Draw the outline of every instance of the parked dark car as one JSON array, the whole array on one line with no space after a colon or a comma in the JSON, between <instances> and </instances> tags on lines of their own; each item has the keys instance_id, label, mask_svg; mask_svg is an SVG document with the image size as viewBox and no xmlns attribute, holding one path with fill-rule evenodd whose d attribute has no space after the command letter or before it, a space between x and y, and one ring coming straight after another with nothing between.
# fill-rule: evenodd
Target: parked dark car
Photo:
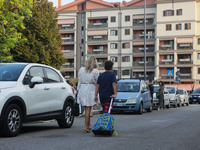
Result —
<instances>
[{"instance_id":1,"label":"parked dark car","mask_svg":"<svg viewBox=\"0 0 200 150\"><path fill-rule=\"evenodd\" d=\"M190 94L189 98L189 102L190 104L194 103L198 103L196 102L200 103L200 88L195 90L194 90L192 94Z\"/></svg>"}]
</instances>

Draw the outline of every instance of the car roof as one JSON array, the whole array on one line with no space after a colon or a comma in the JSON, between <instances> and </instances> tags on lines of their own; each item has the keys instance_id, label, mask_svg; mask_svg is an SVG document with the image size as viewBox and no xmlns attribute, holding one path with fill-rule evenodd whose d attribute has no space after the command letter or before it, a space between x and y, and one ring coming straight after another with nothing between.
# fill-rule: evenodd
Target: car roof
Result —
<instances>
[{"instance_id":1,"label":"car roof","mask_svg":"<svg viewBox=\"0 0 200 150\"><path fill-rule=\"evenodd\" d=\"M142 80L136 79L124 79L122 80L117 81L119 82L140 82Z\"/></svg>"}]
</instances>

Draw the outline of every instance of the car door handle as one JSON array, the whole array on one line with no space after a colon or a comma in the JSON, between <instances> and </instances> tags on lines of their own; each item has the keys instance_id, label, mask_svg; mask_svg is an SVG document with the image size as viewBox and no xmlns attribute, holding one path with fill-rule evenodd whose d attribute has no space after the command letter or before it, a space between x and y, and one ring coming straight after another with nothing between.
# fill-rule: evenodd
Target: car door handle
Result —
<instances>
[{"instance_id":1,"label":"car door handle","mask_svg":"<svg viewBox=\"0 0 200 150\"><path fill-rule=\"evenodd\" d=\"M64 87L64 86L60 88L62 89L67 89Z\"/></svg>"},{"instance_id":2,"label":"car door handle","mask_svg":"<svg viewBox=\"0 0 200 150\"><path fill-rule=\"evenodd\" d=\"M44 90L49 90L49 88L45 87Z\"/></svg>"}]
</instances>

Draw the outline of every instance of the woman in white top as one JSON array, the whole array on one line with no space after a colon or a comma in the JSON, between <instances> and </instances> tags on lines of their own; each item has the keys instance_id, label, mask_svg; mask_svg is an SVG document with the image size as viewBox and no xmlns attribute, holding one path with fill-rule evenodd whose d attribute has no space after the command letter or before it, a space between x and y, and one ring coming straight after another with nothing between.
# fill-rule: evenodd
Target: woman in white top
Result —
<instances>
[{"instance_id":1,"label":"woman in white top","mask_svg":"<svg viewBox=\"0 0 200 150\"><path fill-rule=\"evenodd\" d=\"M78 73L78 78L79 80L77 89L78 91L78 101L81 105L85 107L85 126L84 131L85 133L89 133L91 129L90 120L90 115L92 107L95 103L94 100L95 92L95 88L99 74L97 67L97 62L95 57L92 56L88 58L85 63L85 67L81 67Z\"/></svg>"}]
</instances>

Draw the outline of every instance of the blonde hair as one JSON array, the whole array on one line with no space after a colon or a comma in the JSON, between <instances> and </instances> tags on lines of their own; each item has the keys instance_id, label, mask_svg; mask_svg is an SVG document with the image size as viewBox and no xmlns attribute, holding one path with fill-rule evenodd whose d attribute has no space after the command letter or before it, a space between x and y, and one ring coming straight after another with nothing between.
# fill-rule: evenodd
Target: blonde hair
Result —
<instances>
[{"instance_id":1,"label":"blonde hair","mask_svg":"<svg viewBox=\"0 0 200 150\"><path fill-rule=\"evenodd\" d=\"M95 57L93 56L92 56L88 58L85 63L85 68L86 72L87 72L91 73L93 69L98 67L98 65Z\"/></svg>"}]
</instances>

